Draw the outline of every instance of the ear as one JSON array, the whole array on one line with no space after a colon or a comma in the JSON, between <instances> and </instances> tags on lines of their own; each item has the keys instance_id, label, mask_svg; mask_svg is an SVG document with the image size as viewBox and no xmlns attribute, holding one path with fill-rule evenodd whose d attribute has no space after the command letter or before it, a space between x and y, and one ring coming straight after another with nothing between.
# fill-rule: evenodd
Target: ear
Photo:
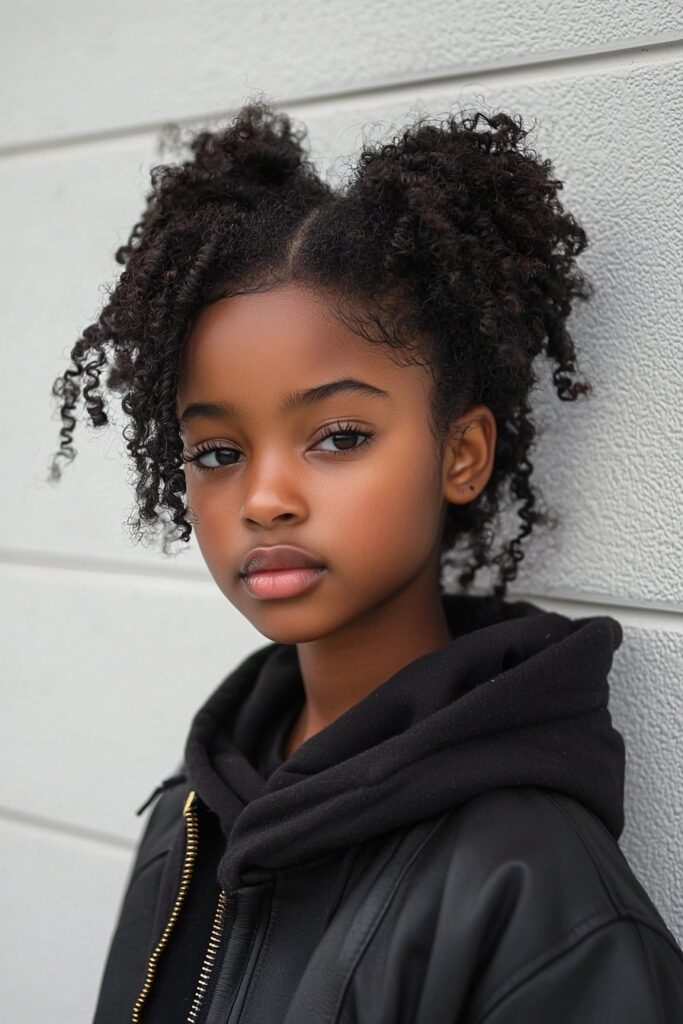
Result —
<instances>
[{"instance_id":1,"label":"ear","mask_svg":"<svg viewBox=\"0 0 683 1024\"><path fill-rule=\"evenodd\" d=\"M493 469L497 432L495 417L486 405L476 405L470 409L454 423L443 453L443 494L446 501L458 504L465 504L475 499L488 483Z\"/></svg>"}]
</instances>

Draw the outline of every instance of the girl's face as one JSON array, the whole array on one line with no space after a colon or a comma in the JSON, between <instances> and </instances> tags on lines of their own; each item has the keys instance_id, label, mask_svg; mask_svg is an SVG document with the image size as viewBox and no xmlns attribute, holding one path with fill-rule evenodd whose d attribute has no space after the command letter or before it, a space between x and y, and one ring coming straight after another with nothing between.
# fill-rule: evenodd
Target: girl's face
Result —
<instances>
[{"instance_id":1,"label":"girl's face","mask_svg":"<svg viewBox=\"0 0 683 1024\"><path fill-rule=\"evenodd\" d=\"M178 412L185 451L186 496L200 550L219 589L262 634L276 642L295 643L318 639L366 623L385 605L419 580L438 590L439 544L446 508L442 466L428 422L429 373L421 366L397 366L388 349L367 343L334 319L321 294L288 284L269 291L228 297L202 309L189 338L178 393ZM252 548L288 543L307 550L324 569L307 590L286 598L252 594L239 574L242 561ZM360 381L317 398L304 393L335 381ZM303 395L296 406L290 396Z\"/></svg>"}]
</instances>

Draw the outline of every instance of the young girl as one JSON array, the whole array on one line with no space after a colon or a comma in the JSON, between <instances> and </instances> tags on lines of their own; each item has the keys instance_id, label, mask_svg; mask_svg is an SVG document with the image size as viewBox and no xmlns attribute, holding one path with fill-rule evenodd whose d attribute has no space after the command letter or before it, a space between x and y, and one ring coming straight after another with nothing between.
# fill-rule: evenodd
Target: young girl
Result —
<instances>
[{"instance_id":1,"label":"young girl","mask_svg":"<svg viewBox=\"0 0 683 1024\"><path fill-rule=\"evenodd\" d=\"M535 429L529 404L538 356L550 359L558 398L571 401L591 388L577 379L574 346L566 325L573 301L591 294L574 261L587 245L585 232L560 203L551 163L526 149L521 121L503 114L418 120L390 143L365 145L349 181L336 190L319 178L287 116L254 99L221 131L195 133L188 162L155 168L144 215L116 256L125 268L99 317L72 348L73 365L54 384L64 421L58 458L73 459L74 408L81 392L93 425L107 424L101 374L131 420L124 434L137 473L138 528L161 529L164 544L195 537L221 593L269 640L223 679L190 724L182 763L159 787L131 870L101 982L94 1024L542 1024L670 1024L683 1020L683 953L622 855L624 744L608 712L608 675L623 629L608 615L572 619L505 596L533 525L548 521L530 484ZM500 544L500 513L507 491L520 506L518 535ZM499 571L490 595L467 593L478 569L496 565ZM460 566L457 593L445 590L444 570Z\"/></svg>"}]
</instances>

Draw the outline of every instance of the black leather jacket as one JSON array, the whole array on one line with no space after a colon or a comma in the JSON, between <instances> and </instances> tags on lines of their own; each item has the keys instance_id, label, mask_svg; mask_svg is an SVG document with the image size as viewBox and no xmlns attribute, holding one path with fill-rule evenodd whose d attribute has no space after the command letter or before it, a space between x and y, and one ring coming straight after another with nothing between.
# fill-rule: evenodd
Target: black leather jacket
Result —
<instances>
[{"instance_id":1,"label":"black leather jacket","mask_svg":"<svg viewBox=\"0 0 683 1024\"><path fill-rule=\"evenodd\" d=\"M494 607L476 598L445 599L448 621L461 632L451 643L406 666L278 764L267 752L278 752L282 723L302 698L296 647L274 644L253 653L226 679L193 718L181 771L164 782L139 844L103 973L94 1024L580 1024L683 1024L683 952L620 852L617 840L622 827L623 742L609 720L606 675L622 633L618 623L606 615L574 621L523 602Z\"/></svg>"},{"instance_id":2,"label":"black leather jacket","mask_svg":"<svg viewBox=\"0 0 683 1024\"><path fill-rule=\"evenodd\" d=\"M274 879L229 890L221 927L202 951L206 985L196 1019L209 1024L560 1024L679 1024L683 1019L683 957L675 940L632 873L614 840L597 818L572 798L549 790L521 787L488 791L456 809L331 855L275 873ZM212 814L195 800L182 817L188 787L180 785L163 793L153 811L138 850L103 977L95 1024L119 1024L136 1019L133 1008L147 978L150 993L156 980L148 965L163 960L163 936L169 942L182 909L183 886L193 876L187 853L193 820L199 831ZM143 1000L138 1020L174 1024L188 1019L187 1007L178 1006L177 1015ZM168 853L181 841L185 870L171 870ZM170 869L176 887L165 877Z\"/></svg>"}]
</instances>

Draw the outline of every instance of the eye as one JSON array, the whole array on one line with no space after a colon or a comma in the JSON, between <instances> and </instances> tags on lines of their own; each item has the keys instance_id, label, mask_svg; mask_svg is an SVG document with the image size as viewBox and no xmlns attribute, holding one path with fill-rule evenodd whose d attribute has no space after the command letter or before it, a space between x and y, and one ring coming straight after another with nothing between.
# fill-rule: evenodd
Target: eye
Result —
<instances>
[{"instance_id":1,"label":"eye","mask_svg":"<svg viewBox=\"0 0 683 1024\"><path fill-rule=\"evenodd\" d=\"M237 449L226 446L211 445L207 445L191 453L185 453L185 461L196 465L199 470L213 470L236 464L232 461L223 461L228 457L232 455L239 455L240 453ZM218 464L204 461L202 460L214 457Z\"/></svg>"},{"instance_id":2,"label":"eye","mask_svg":"<svg viewBox=\"0 0 683 1024\"><path fill-rule=\"evenodd\" d=\"M374 432L366 428L361 429L359 425L346 422L344 423L339 422L323 428L323 433L318 443L319 444L329 438L353 438L364 437L365 439L359 444L350 445L333 451L334 454L344 454L356 450L369 442L374 435ZM338 443L335 439L334 444Z\"/></svg>"}]
</instances>

